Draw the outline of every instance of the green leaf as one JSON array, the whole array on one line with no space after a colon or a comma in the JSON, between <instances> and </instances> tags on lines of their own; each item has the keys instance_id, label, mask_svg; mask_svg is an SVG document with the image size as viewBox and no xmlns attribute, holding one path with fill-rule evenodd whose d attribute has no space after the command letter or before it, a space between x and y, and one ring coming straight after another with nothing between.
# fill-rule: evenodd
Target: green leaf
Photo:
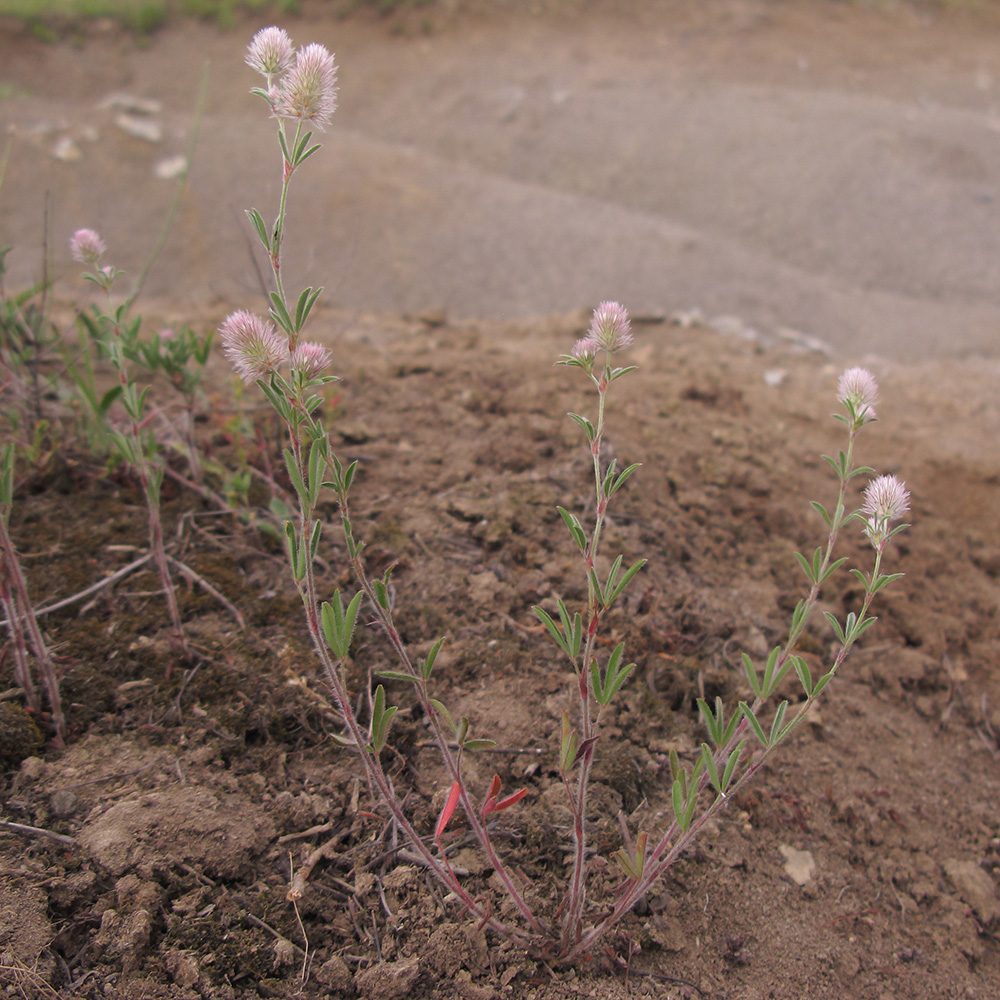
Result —
<instances>
[{"instance_id":1,"label":"green leaf","mask_svg":"<svg viewBox=\"0 0 1000 1000\"><path fill-rule=\"evenodd\" d=\"M893 573L895 574L880 575L872 586L871 593L874 595L893 582L903 577L904 573Z\"/></svg>"},{"instance_id":2,"label":"green leaf","mask_svg":"<svg viewBox=\"0 0 1000 1000\"><path fill-rule=\"evenodd\" d=\"M473 752L491 749L497 746L497 742L489 739L474 739L465 741L463 748L468 751Z\"/></svg>"},{"instance_id":3,"label":"green leaf","mask_svg":"<svg viewBox=\"0 0 1000 1000\"><path fill-rule=\"evenodd\" d=\"M609 384L615 381L619 378L632 372L637 370L637 366L629 366L622 368L616 368L611 371L608 378L608 382Z\"/></svg>"},{"instance_id":4,"label":"green leaf","mask_svg":"<svg viewBox=\"0 0 1000 1000\"><path fill-rule=\"evenodd\" d=\"M746 676L752 692L758 698L764 697L752 658L744 652L741 654Z\"/></svg>"},{"instance_id":5,"label":"green leaf","mask_svg":"<svg viewBox=\"0 0 1000 1000\"><path fill-rule=\"evenodd\" d=\"M592 566L588 571L588 575L593 591L597 596L602 607L607 607L607 604L602 586L595 570Z\"/></svg>"},{"instance_id":6,"label":"green leaf","mask_svg":"<svg viewBox=\"0 0 1000 1000\"><path fill-rule=\"evenodd\" d=\"M768 740L760 724L754 715L749 705L741 701L739 704L740 709L761 745L766 748L768 745Z\"/></svg>"},{"instance_id":7,"label":"green leaf","mask_svg":"<svg viewBox=\"0 0 1000 1000\"><path fill-rule=\"evenodd\" d=\"M322 531L322 522L317 518L313 523L310 540L309 550L310 554L310 563L315 561L317 551Z\"/></svg>"},{"instance_id":8,"label":"green leaf","mask_svg":"<svg viewBox=\"0 0 1000 1000\"><path fill-rule=\"evenodd\" d=\"M818 697L835 675L836 671L835 668L821 677L814 688L812 696L814 700Z\"/></svg>"},{"instance_id":9,"label":"green leaf","mask_svg":"<svg viewBox=\"0 0 1000 1000\"><path fill-rule=\"evenodd\" d=\"M846 557L841 557L831 563L823 573L818 583L823 583L845 563L848 561Z\"/></svg>"},{"instance_id":10,"label":"green leaf","mask_svg":"<svg viewBox=\"0 0 1000 1000\"><path fill-rule=\"evenodd\" d=\"M246 210L246 214L254 228L264 248L270 253L271 250L270 241L266 225L259 212L255 209Z\"/></svg>"},{"instance_id":11,"label":"green leaf","mask_svg":"<svg viewBox=\"0 0 1000 1000\"><path fill-rule=\"evenodd\" d=\"M699 697L696 702L700 711L706 728L713 743L717 746L722 745L722 717L723 707L721 698L716 697L716 710L718 715L710 708L705 700Z\"/></svg>"},{"instance_id":12,"label":"green leaf","mask_svg":"<svg viewBox=\"0 0 1000 1000\"><path fill-rule=\"evenodd\" d=\"M792 656L792 662L807 697L811 697L813 690L813 683L811 674L807 662L800 656Z\"/></svg>"},{"instance_id":13,"label":"green leaf","mask_svg":"<svg viewBox=\"0 0 1000 1000\"><path fill-rule=\"evenodd\" d=\"M634 463L622 471L618 476L611 488L607 493L609 499L619 490L637 469L641 467L641 463Z\"/></svg>"},{"instance_id":14,"label":"green leaf","mask_svg":"<svg viewBox=\"0 0 1000 1000\"><path fill-rule=\"evenodd\" d=\"M846 637L843 629L835 615L830 612L824 612L824 615L836 634L838 641L842 646L846 644Z\"/></svg>"},{"instance_id":15,"label":"green leaf","mask_svg":"<svg viewBox=\"0 0 1000 1000\"><path fill-rule=\"evenodd\" d=\"M832 519L822 504L816 501L812 501L811 506L819 512L827 526L832 528Z\"/></svg>"},{"instance_id":16,"label":"green leaf","mask_svg":"<svg viewBox=\"0 0 1000 1000\"><path fill-rule=\"evenodd\" d=\"M573 730L567 713L563 711L562 715L560 753L560 772L564 775L568 774L576 758L578 743L578 734Z\"/></svg>"},{"instance_id":17,"label":"green leaf","mask_svg":"<svg viewBox=\"0 0 1000 1000\"><path fill-rule=\"evenodd\" d=\"M345 613L340 590L335 591L333 602L324 602L321 606L321 621L325 637L331 650L338 659L345 659L348 655L351 643L358 609L362 595L361 591L357 592L350 602Z\"/></svg>"},{"instance_id":18,"label":"green leaf","mask_svg":"<svg viewBox=\"0 0 1000 1000\"><path fill-rule=\"evenodd\" d=\"M672 789L672 805L676 821L682 831L686 831L686 826L684 822L685 805L686 805L683 785L682 780L679 778L674 781Z\"/></svg>"},{"instance_id":19,"label":"green leaf","mask_svg":"<svg viewBox=\"0 0 1000 1000\"><path fill-rule=\"evenodd\" d=\"M451 714L445 705L437 699L431 698L430 703L457 736L458 729Z\"/></svg>"},{"instance_id":20,"label":"green leaf","mask_svg":"<svg viewBox=\"0 0 1000 1000\"><path fill-rule=\"evenodd\" d=\"M812 567L808 561L798 552L796 551L794 555L811 585L816 583Z\"/></svg>"},{"instance_id":21,"label":"green leaf","mask_svg":"<svg viewBox=\"0 0 1000 1000\"><path fill-rule=\"evenodd\" d=\"M735 747L728 760L722 776L722 785L723 791L728 789L742 753L747 741L744 737ZM738 715L734 717L738 718Z\"/></svg>"},{"instance_id":22,"label":"green leaf","mask_svg":"<svg viewBox=\"0 0 1000 1000\"><path fill-rule=\"evenodd\" d=\"M383 610L387 611L391 611L392 600L389 588L389 582L391 570L387 570L382 580L373 580L372 585L378 603Z\"/></svg>"},{"instance_id":23,"label":"green leaf","mask_svg":"<svg viewBox=\"0 0 1000 1000\"><path fill-rule=\"evenodd\" d=\"M442 637L434 644L426 659L420 666L421 675L425 682L429 680L437 657L446 638Z\"/></svg>"},{"instance_id":24,"label":"green leaf","mask_svg":"<svg viewBox=\"0 0 1000 1000\"><path fill-rule=\"evenodd\" d=\"M720 795L724 794L724 789L717 768L712 750L707 743L701 743L701 753L705 768L709 776L709 780L716 791Z\"/></svg>"},{"instance_id":25,"label":"green leaf","mask_svg":"<svg viewBox=\"0 0 1000 1000\"><path fill-rule=\"evenodd\" d=\"M672 782L678 780L683 773L676 750L671 749L668 756Z\"/></svg>"},{"instance_id":26,"label":"green leaf","mask_svg":"<svg viewBox=\"0 0 1000 1000\"><path fill-rule=\"evenodd\" d=\"M646 564L647 560L643 558L632 564L610 594L607 595L606 609L613 605L614 603L631 581ZM611 587L610 579L606 593Z\"/></svg>"},{"instance_id":27,"label":"green leaf","mask_svg":"<svg viewBox=\"0 0 1000 1000\"><path fill-rule=\"evenodd\" d=\"M356 460L349 464L344 474L343 479L342 491L345 495L349 490L352 484L358 465L358 461Z\"/></svg>"},{"instance_id":28,"label":"green leaf","mask_svg":"<svg viewBox=\"0 0 1000 1000\"><path fill-rule=\"evenodd\" d=\"M370 734L370 738L373 749L376 754L383 749L387 741L391 721L397 710L397 706L385 707L385 693L383 685L378 685L373 701L372 718Z\"/></svg>"},{"instance_id":29,"label":"green leaf","mask_svg":"<svg viewBox=\"0 0 1000 1000\"><path fill-rule=\"evenodd\" d=\"M325 462L326 438L318 438L311 443L308 459L308 503L310 509L314 507L318 501L323 479L322 473Z\"/></svg>"},{"instance_id":30,"label":"green leaf","mask_svg":"<svg viewBox=\"0 0 1000 1000\"><path fill-rule=\"evenodd\" d=\"M591 662L591 676L596 700L603 706L607 706L622 687L635 668L636 664L631 663L624 667L619 667L624 648L624 643L619 643L611 655L602 681L599 668L595 660Z\"/></svg>"},{"instance_id":31,"label":"green leaf","mask_svg":"<svg viewBox=\"0 0 1000 1000\"><path fill-rule=\"evenodd\" d=\"M765 668L764 677L762 687L763 693L763 697L769 697L776 682L774 679L774 672L781 650L781 646L775 646L770 653Z\"/></svg>"},{"instance_id":32,"label":"green leaf","mask_svg":"<svg viewBox=\"0 0 1000 1000\"><path fill-rule=\"evenodd\" d=\"M407 682L413 682L413 676L402 671L390 670L377 670L376 675L382 678Z\"/></svg>"},{"instance_id":33,"label":"green leaf","mask_svg":"<svg viewBox=\"0 0 1000 1000\"><path fill-rule=\"evenodd\" d=\"M277 324L283 330L290 336L294 335L295 331L289 314L286 306L280 295L276 292L271 292L270 297L272 304L270 314Z\"/></svg>"},{"instance_id":34,"label":"green leaf","mask_svg":"<svg viewBox=\"0 0 1000 1000\"><path fill-rule=\"evenodd\" d=\"M575 657L571 655L568 645L558 627L550 616L545 610L538 606L534 606L533 610L536 615L545 625L553 639L566 655L575 661Z\"/></svg>"},{"instance_id":35,"label":"green leaf","mask_svg":"<svg viewBox=\"0 0 1000 1000\"><path fill-rule=\"evenodd\" d=\"M782 728L788 704L788 700L783 700L778 706L772 724L768 745L774 745L779 742L783 734Z\"/></svg>"},{"instance_id":36,"label":"green leaf","mask_svg":"<svg viewBox=\"0 0 1000 1000\"><path fill-rule=\"evenodd\" d=\"M638 881L641 875L632 858L622 849L620 848L612 854L612 860L618 864L626 878L633 881Z\"/></svg>"},{"instance_id":37,"label":"green leaf","mask_svg":"<svg viewBox=\"0 0 1000 1000\"><path fill-rule=\"evenodd\" d=\"M307 500L307 493L305 484L293 453L289 448L282 449L289 478L297 494L303 501Z\"/></svg>"},{"instance_id":38,"label":"green leaf","mask_svg":"<svg viewBox=\"0 0 1000 1000\"><path fill-rule=\"evenodd\" d=\"M298 582L302 580L305 572L305 561L300 552L298 536L294 524L290 521L285 521L284 526L290 564L294 580Z\"/></svg>"},{"instance_id":39,"label":"green leaf","mask_svg":"<svg viewBox=\"0 0 1000 1000\"><path fill-rule=\"evenodd\" d=\"M592 422L583 416L572 412L568 414L584 431L589 442L594 442L595 432Z\"/></svg>"},{"instance_id":40,"label":"green leaf","mask_svg":"<svg viewBox=\"0 0 1000 1000\"><path fill-rule=\"evenodd\" d=\"M308 287L302 291L297 302L295 320L295 328L297 332L301 331L315 302L322 291L322 288L313 289Z\"/></svg>"},{"instance_id":41,"label":"green leaf","mask_svg":"<svg viewBox=\"0 0 1000 1000\"><path fill-rule=\"evenodd\" d=\"M561 506L556 506L568 528L573 538L581 552L585 553L587 545L586 535L577 517L569 512Z\"/></svg>"},{"instance_id":42,"label":"green leaf","mask_svg":"<svg viewBox=\"0 0 1000 1000\"><path fill-rule=\"evenodd\" d=\"M602 489L602 492L606 499L610 497L610 493L609 492L612 485L618 460L613 459L609 465L605 473Z\"/></svg>"}]
</instances>

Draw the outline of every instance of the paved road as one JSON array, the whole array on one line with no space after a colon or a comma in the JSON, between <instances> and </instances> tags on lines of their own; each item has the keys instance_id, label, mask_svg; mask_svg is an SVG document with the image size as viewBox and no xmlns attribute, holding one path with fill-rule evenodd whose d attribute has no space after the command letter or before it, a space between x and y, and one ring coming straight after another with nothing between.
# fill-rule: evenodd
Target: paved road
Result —
<instances>
[{"instance_id":1,"label":"paved road","mask_svg":"<svg viewBox=\"0 0 1000 1000\"><path fill-rule=\"evenodd\" d=\"M318 154L304 167L293 193L288 268L327 286L331 300L348 307L518 318L619 298L637 313L701 310L708 318L728 315L770 337L788 328L827 342L842 353L907 358L1000 354L1000 34L994 26L813 5L726 2L708 12L674 0L663 4L601 4L590 14L470 18L426 36L395 35L366 22L288 24L296 41L321 40L337 50L342 82L341 106ZM247 91L256 78L241 64L244 37L191 26L170 31L145 52L104 41L85 48L6 52L6 76L22 94L0 102L0 115L20 129L0 201L0 234L20 249L11 266L14 280L36 273L43 188L50 191L49 219L61 292L72 288L61 238L78 225L98 227L125 261L140 259L170 198L170 184L152 176L155 162L183 150L202 59L211 58L210 100L184 206L147 291L185 304L258 302L242 208L253 204L269 215L278 186L272 125ZM163 141L154 145L124 134L95 103L115 88L162 101ZM82 159L57 163L50 150L62 135L74 137Z\"/></svg>"}]
</instances>

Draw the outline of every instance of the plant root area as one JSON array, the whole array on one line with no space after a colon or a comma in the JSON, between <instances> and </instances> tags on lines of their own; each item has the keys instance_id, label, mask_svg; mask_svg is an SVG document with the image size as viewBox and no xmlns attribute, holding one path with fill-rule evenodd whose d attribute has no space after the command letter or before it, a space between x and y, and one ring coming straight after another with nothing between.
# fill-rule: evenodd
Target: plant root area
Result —
<instances>
[{"instance_id":1,"label":"plant root area","mask_svg":"<svg viewBox=\"0 0 1000 1000\"><path fill-rule=\"evenodd\" d=\"M957 362L926 366L872 365L882 387L877 420L860 435L857 460L905 479L913 496L912 527L893 542L885 569L906 573L877 603L878 624L865 635L815 712L757 782L738 795L616 931L574 968L561 968L485 934L407 853L351 757L330 739L343 728L327 697L267 502L289 495L275 422L249 391L237 407L223 360L214 357L211 382L219 391L200 418L205 490L222 491L226 466L253 469L249 505L229 510L168 476L163 507L169 550L237 607L246 627L211 595L177 577L177 593L193 660L178 655L157 577L147 566L40 619L59 671L69 736L56 747L48 717L27 717L14 687L10 650L0 662L0 937L0 978L9 997L149 1000L299 997L556 1000L623 997L932 1000L995 997L1000 977L1000 674L1000 509L996 502L1000 416L989 372ZM561 713L573 710L574 675L530 609L583 605L586 577L556 507L592 517L593 471L583 434L566 412L590 412L595 395L581 372L553 364L587 328L584 311L526 323L451 323L441 316L342 315L324 308L315 322L330 333L341 376L323 409L341 459L359 461L353 523L374 572L389 569L402 637L417 657L443 636L433 693L498 747L465 758L469 782L479 797L496 774L527 797L498 817L493 836L532 902L551 917L569 868L570 824L557 764ZM636 316L635 373L612 386L604 460L643 464L611 505L602 558L650 559L602 631L602 656L621 640L637 670L603 721L590 806L589 907L598 915L621 878L610 858L620 844L619 813L653 836L670 821L669 753L692 763L704 737L695 699L746 699L741 652L762 663L806 588L793 551L813 552L825 529L809 501L834 502L837 481L822 457L844 447L835 390L842 364L791 345L770 349L703 328ZM20 483L11 526L37 608L71 597L146 551L146 516L136 482L92 459L63 454ZM385 759L418 829L431 836L449 785L410 691L390 679L387 694L399 707ZM460 812L448 827L448 848L471 893L510 915L484 860L466 841ZM362 715L372 675L397 665L362 613L349 673ZM353 591L332 501L318 553L323 596ZM824 591L822 607L842 617L860 603L858 584L843 570ZM817 614L801 646L815 677L829 661L833 635ZM845 529L839 551L864 570L872 557L856 524ZM800 702L797 680L785 681L782 696ZM237 449L233 427L256 429Z\"/></svg>"}]
</instances>

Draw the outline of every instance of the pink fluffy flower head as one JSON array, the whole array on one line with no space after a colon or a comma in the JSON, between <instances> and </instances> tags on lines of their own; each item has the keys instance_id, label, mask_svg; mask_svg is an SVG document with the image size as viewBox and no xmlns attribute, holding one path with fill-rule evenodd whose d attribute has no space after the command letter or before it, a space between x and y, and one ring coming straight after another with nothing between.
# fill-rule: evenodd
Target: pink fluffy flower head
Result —
<instances>
[{"instance_id":1,"label":"pink fluffy flower head","mask_svg":"<svg viewBox=\"0 0 1000 1000\"><path fill-rule=\"evenodd\" d=\"M627 310L618 302L604 301L595 309L587 339L594 345L595 349L604 349L612 353L619 351L631 345L633 340Z\"/></svg>"},{"instance_id":2,"label":"pink fluffy flower head","mask_svg":"<svg viewBox=\"0 0 1000 1000\"><path fill-rule=\"evenodd\" d=\"M319 344L311 342L305 342L298 345L292 352L290 360L292 370L301 374L309 381L318 378L324 374L332 363L331 351Z\"/></svg>"},{"instance_id":3,"label":"pink fluffy flower head","mask_svg":"<svg viewBox=\"0 0 1000 1000\"><path fill-rule=\"evenodd\" d=\"M256 71L267 77L283 74L291 68L295 59L292 42L284 30L275 26L271 26L260 30L255 34L245 56L245 62Z\"/></svg>"},{"instance_id":4,"label":"pink fluffy flower head","mask_svg":"<svg viewBox=\"0 0 1000 1000\"><path fill-rule=\"evenodd\" d=\"M874 405L878 397L878 384L871 372L861 367L853 367L846 370L841 376L838 383L838 398L850 411L855 418L863 423L875 419L876 415Z\"/></svg>"},{"instance_id":5,"label":"pink fluffy flower head","mask_svg":"<svg viewBox=\"0 0 1000 1000\"><path fill-rule=\"evenodd\" d=\"M588 364L592 364L595 359L598 348L597 343L588 336L579 339L572 348L571 353L571 357Z\"/></svg>"},{"instance_id":6,"label":"pink fluffy flower head","mask_svg":"<svg viewBox=\"0 0 1000 1000\"><path fill-rule=\"evenodd\" d=\"M871 481L864 491L862 513L865 519L865 533L876 548L880 548L890 536L889 524L902 518L909 510L910 495L903 482L893 475L882 475Z\"/></svg>"},{"instance_id":7,"label":"pink fluffy flower head","mask_svg":"<svg viewBox=\"0 0 1000 1000\"><path fill-rule=\"evenodd\" d=\"M100 257L106 252L106 245L96 231L89 229L81 229L76 231L70 240L70 251L73 259L82 264L95 265Z\"/></svg>"},{"instance_id":8,"label":"pink fluffy flower head","mask_svg":"<svg viewBox=\"0 0 1000 1000\"><path fill-rule=\"evenodd\" d=\"M272 106L276 117L308 121L322 128L330 122L337 105L337 69L333 57L323 45L312 43L297 51L294 66L281 80Z\"/></svg>"},{"instance_id":9,"label":"pink fluffy flower head","mask_svg":"<svg viewBox=\"0 0 1000 1000\"><path fill-rule=\"evenodd\" d=\"M287 356L286 340L280 336L273 325L250 312L241 310L233 313L224 320L219 329L226 356L242 380L248 385L277 371Z\"/></svg>"}]
</instances>

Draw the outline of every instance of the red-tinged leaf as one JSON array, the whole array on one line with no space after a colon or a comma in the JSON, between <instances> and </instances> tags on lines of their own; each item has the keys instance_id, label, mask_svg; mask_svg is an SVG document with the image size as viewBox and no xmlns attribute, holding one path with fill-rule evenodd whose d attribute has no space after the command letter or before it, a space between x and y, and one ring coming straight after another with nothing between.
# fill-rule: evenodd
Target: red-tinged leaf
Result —
<instances>
[{"instance_id":1,"label":"red-tinged leaf","mask_svg":"<svg viewBox=\"0 0 1000 1000\"><path fill-rule=\"evenodd\" d=\"M494 811L501 811L519 802L527 793L527 787L522 789L501 800L496 803Z\"/></svg>"},{"instance_id":2,"label":"red-tinged leaf","mask_svg":"<svg viewBox=\"0 0 1000 1000\"><path fill-rule=\"evenodd\" d=\"M499 775L495 775L492 780L481 810L481 814L484 818L496 809L496 800L500 790L502 783Z\"/></svg>"},{"instance_id":3,"label":"red-tinged leaf","mask_svg":"<svg viewBox=\"0 0 1000 1000\"><path fill-rule=\"evenodd\" d=\"M580 743L572 763L575 765L586 753L592 749L597 740L596 736L584 740Z\"/></svg>"},{"instance_id":4,"label":"red-tinged leaf","mask_svg":"<svg viewBox=\"0 0 1000 1000\"><path fill-rule=\"evenodd\" d=\"M453 815L458 803L460 794L460 787L458 781L454 782L447 800L443 808L436 826L435 836L435 840L440 840L441 836Z\"/></svg>"}]
</instances>

